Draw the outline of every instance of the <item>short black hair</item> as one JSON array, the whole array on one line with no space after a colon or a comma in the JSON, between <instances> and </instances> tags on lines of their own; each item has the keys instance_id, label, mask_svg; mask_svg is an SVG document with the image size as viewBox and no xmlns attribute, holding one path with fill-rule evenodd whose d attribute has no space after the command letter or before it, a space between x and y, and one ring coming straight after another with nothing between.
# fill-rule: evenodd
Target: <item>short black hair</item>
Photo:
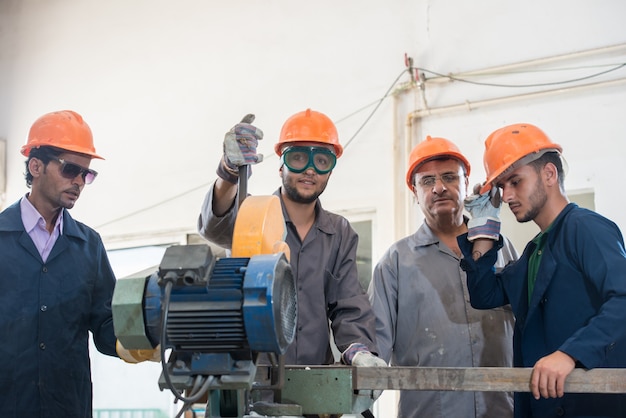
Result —
<instances>
[{"instance_id":1,"label":"short black hair","mask_svg":"<svg viewBox=\"0 0 626 418\"><path fill-rule=\"evenodd\" d=\"M27 186L30 188L32 184L33 177L29 170L29 163L31 159L35 158L40 160L46 165L52 160L58 158L64 151L58 148L46 146L40 146L42 147L33 148L30 150L28 158L25 162L25 178Z\"/></svg>"},{"instance_id":2,"label":"short black hair","mask_svg":"<svg viewBox=\"0 0 626 418\"><path fill-rule=\"evenodd\" d=\"M561 157L559 153L555 151L550 151L545 153L540 157L528 164L536 170L537 174L546 164L550 163L554 164L557 170L558 175L559 179L559 185L562 190L564 190L564 179L565 175L563 167L563 163Z\"/></svg>"}]
</instances>

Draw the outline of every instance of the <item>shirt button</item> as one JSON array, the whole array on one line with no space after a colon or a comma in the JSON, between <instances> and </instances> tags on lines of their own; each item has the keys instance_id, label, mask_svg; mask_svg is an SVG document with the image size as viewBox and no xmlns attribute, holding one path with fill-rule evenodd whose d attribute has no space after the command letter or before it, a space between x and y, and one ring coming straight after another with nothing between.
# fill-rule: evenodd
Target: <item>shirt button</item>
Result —
<instances>
[{"instance_id":1,"label":"shirt button","mask_svg":"<svg viewBox=\"0 0 626 418\"><path fill-rule=\"evenodd\" d=\"M46 273L47 273L48 270L46 266L45 265L42 269L43 272Z\"/></svg>"},{"instance_id":2,"label":"shirt button","mask_svg":"<svg viewBox=\"0 0 626 418\"><path fill-rule=\"evenodd\" d=\"M45 343L41 342L39 345L39 347L41 350L45 350L46 346L45 347Z\"/></svg>"},{"instance_id":3,"label":"shirt button","mask_svg":"<svg viewBox=\"0 0 626 418\"><path fill-rule=\"evenodd\" d=\"M40 308L41 311L43 312L47 311L47 305L42 305Z\"/></svg>"},{"instance_id":4,"label":"shirt button","mask_svg":"<svg viewBox=\"0 0 626 418\"><path fill-rule=\"evenodd\" d=\"M563 408L561 407L557 407L555 412L556 412L557 417L558 416L564 416L565 414L565 412Z\"/></svg>"}]
</instances>

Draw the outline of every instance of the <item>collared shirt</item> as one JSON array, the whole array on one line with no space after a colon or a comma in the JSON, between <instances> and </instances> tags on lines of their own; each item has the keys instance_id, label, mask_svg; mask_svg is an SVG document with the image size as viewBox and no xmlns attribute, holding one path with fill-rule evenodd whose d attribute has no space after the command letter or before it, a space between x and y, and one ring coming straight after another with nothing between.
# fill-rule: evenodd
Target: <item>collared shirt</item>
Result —
<instances>
[{"instance_id":1,"label":"collared shirt","mask_svg":"<svg viewBox=\"0 0 626 418\"><path fill-rule=\"evenodd\" d=\"M65 208L59 214L63 219L63 232L58 238L45 262L25 229L22 217L22 203L26 203L21 199L0 213L0 334L3 339L0 355L4 361L0 362L0 415L4 418L39 417L92 418L92 388L88 342L91 336L97 349L104 354L116 356L116 339L113 327L111 304L115 280L103 243L97 232L72 218Z\"/></svg>"},{"instance_id":2,"label":"collared shirt","mask_svg":"<svg viewBox=\"0 0 626 418\"><path fill-rule=\"evenodd\" d=\"M528 296L529 304L532 297L533 292L538 270L540 265L544 247L547 241L547 237L549 232L552 227L552 223L545 231L540 233L534 238L533 237L532 243L536 246L533 252L529 255L528 270Z\"/></svg>"},{"instance_id":3,"label":"collared shirt","mask_svg":"<svg viewBox=\"0 0 626 418\"><path fill-rule=\"evenodd\" d=\"M297 288L298 311L296 335L284 356L285 364L318 365L335 362L330 344L330 325L335 344L342 353L351 343L362 343L372 352L376 353L375 336L375 318L366 294L359 283L356 263L357 235L346 219L323 209L320 202L316 201L316 221L302 242L284 207L279 189L274 193L280 199L287 230L286 242L290 250L290 261ZM232 234L238 210L236 200L231 210L219 218L212 212L213 186L205 198L198 221L198 232L209 241L226 248L232 247Z\"/></svg>"},{"instance_id":4,"label":"collared shirt","mask_svg":"<svg viewBox=\"0 0 626 418\"><path fill-rule=\"evenodd\" d=\"M381 357L395 366L448 367L511 367L513 363L512 340L514 321L510 306L489 310L478 310L471 307L466 281L466 274L460 267L460 259L452 250L442 243L425 222L415 233L396 242L387 250L375 267L372 281L368 291L377 321L377 341ZM511 417L513 406L512 394L503 392L407 391L400 392L398 417L407 418L472 418ZM514 248L509 243L499 254L498 267L502 267L508 262L517 258Z\"/></svg>"},{"instance_id":5,"label":"collared shirt","mask_svg":"<svg viewBox=\"0 0 626 418\"><path fill-rule=\"evenodd\" d=\"M46 261L56 241L61 234L63 229L63 216L57 216L54 228L51 234L46 227L46 222L43 217L28 199L28 193L20 200L20 205L22 221L25 229L35 245L44 262Z\"/></svg>"}]
</instances>

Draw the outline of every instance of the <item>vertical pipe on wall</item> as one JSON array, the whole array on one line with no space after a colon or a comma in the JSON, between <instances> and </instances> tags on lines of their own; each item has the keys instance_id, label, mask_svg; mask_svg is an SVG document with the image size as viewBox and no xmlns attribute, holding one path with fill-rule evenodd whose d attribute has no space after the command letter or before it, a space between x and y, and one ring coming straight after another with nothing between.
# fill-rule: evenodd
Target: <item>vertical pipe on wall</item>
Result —
<instances>
[{"instance_id":1,"label":"vertical pipe on wall","mask_svg":"<svg viewBox=\"0 0 626 418\"><path fill-rule=\"evenodd\" d=\"M394 224L393 241L397 240L404 235L409 206L405 204L405 191L397 179L402 179L403 164L405 152L406 130L406 126L400 125L398 116L400 112L399 107L401 106L399 95L394 95L393 117L394 122L393 161L394 161L392 182L394 193L393 192L394 208Z\"/></svg>"},{"instance_id":2,"label":"vertical pipe on wall","mask_svg":"<svg viewBox=\"0 0 626 418\"><path fill-rule=\"evenodd\" d=\"M6 197L6 189L7 167L7 162L6 147L7 143L6 139L0 139L0 210L4 209L4 205Z\"/></svg>"}]
</instances>

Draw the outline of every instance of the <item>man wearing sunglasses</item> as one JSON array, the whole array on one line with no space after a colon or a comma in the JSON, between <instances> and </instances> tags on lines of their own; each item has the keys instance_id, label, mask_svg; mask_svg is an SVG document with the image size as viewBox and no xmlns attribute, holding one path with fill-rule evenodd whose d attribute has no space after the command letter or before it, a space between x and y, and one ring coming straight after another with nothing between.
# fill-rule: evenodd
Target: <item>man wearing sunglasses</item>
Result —
<instances>
[{"instance_id":1,"label":"man wearing sunglasses","mask_svg":"<svg viewBox=\"0 0 626 418\"><path fill-rule=\"evenodd\" d=\"M325 189L337 160L343 153L334 124L325 114L308 109L290 117L283 125L279 140L274 149L280 160L279 173L283 184L275 193L280 199L287 230L286 241L290 250L290 260L298 291L298 316L295 340L285 354L285 363L293 365L315 365L332 364L335 360L331 349L329 323L332 328L335 344L342 353L342 362L356 366L386 366L385 362L373 354L377 351L375 343L375 319L366 295L358 280L356 258L358 236L346 219L323 209L318 198ZM238 166L257 163L262 160L262 155L256 153L257 142L262 138L262 132L251 124L243 122L237 125L226 134L224 145L225 152L217 169L218 178L205 198L199 219L198 232L207 239L225 248L231 248L233 230L238 208ZM366 411L380 392L367 391L355 397L353 408L355 413Z\"/></svg>"},{"instance_id":2,"label":"man wearing sunglasses","mask_svg":"<svg viewBox=\"0 0 626 418\"><path fill-rule=\"evenodd\" d=\"M57 417L88 418L92 417L92 389L88 343L90 331L99 352L116 357L116 338L114 334L111 307L115 278L100 237L94 230L74 220L67 211L75 205L85 185L92 183L98 174L88 166L93 158L102 158L95 151L91 130L78 113L67 110L44 114L31 127L27 143L20 150L27 157L25 175L30 192L17 202L0 213L0 333L2 340L0 371L0 409L2 417Z\"/></svg>"}]
</instances>

